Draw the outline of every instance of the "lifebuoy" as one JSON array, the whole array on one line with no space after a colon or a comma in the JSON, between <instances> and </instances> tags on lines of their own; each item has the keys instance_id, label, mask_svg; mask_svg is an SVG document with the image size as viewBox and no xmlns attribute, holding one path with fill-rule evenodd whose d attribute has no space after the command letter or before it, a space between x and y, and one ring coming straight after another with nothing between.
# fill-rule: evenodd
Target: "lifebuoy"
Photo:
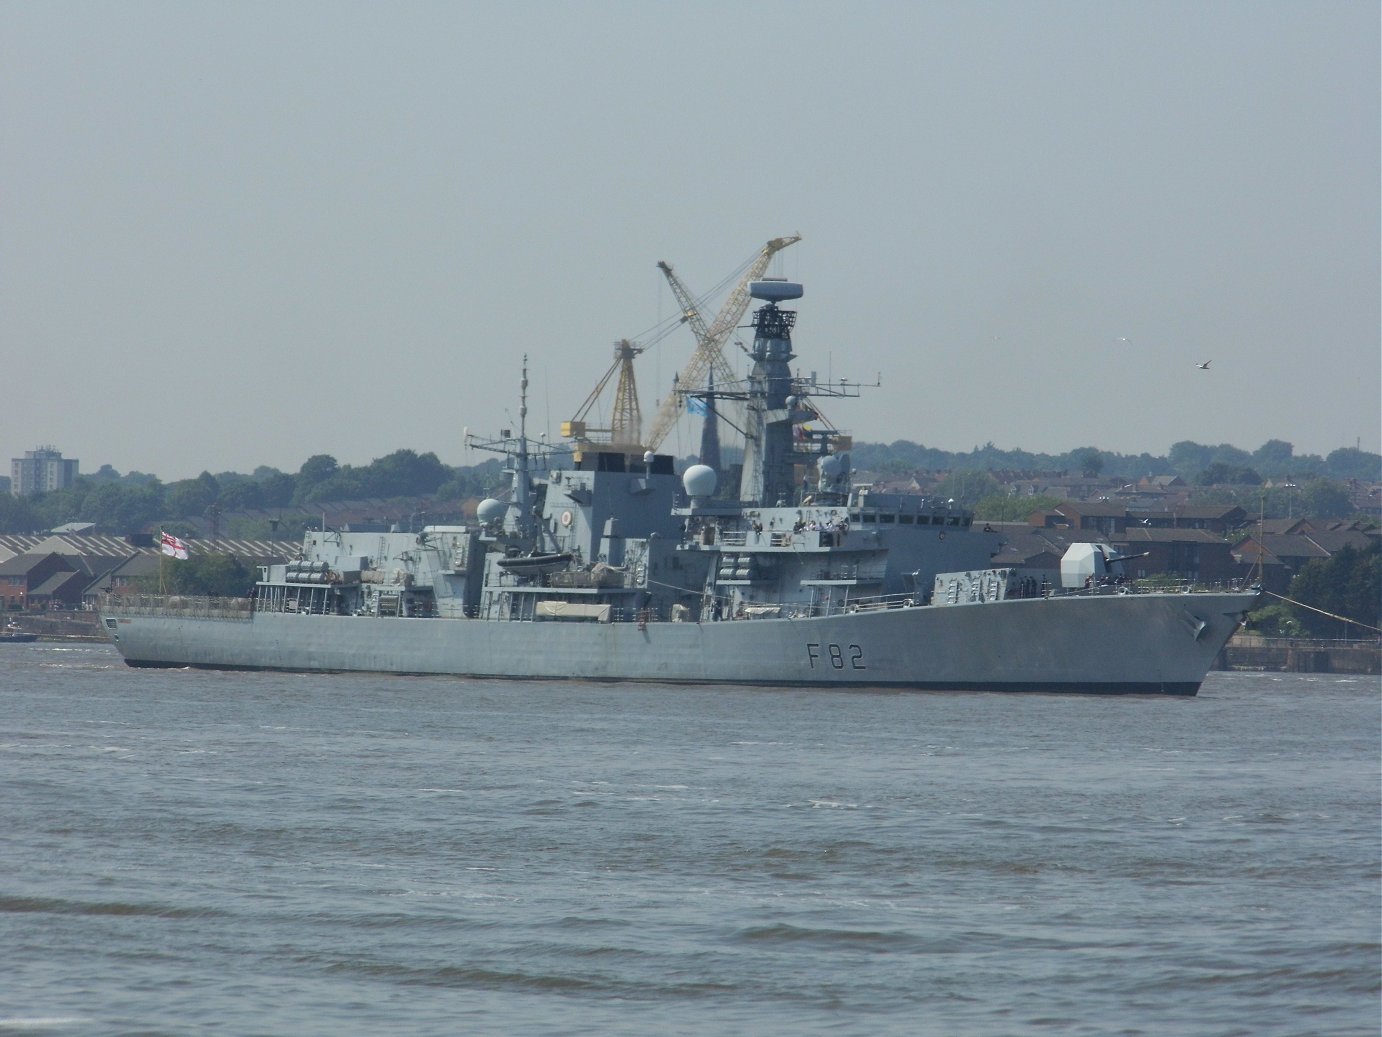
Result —
<instances>
[{"instance_id":1,"label":"lifebuoy","mask_svg":"<svg viewBox=\"0 0 1382 1037\"><path fill-rule=\"evenodd\" d=\"M566 527L570 527L573 521L573 514L569 509L562 512L560 518L561 524Z\"/></svg>"}]
</instances>

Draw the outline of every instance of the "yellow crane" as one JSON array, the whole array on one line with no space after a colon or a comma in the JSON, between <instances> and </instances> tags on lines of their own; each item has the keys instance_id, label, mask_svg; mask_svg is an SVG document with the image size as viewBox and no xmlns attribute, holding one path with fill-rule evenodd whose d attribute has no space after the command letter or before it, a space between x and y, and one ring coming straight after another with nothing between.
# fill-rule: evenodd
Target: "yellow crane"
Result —
<instances>
[{"instance_id":1,"label":"yellow crane","mask_svg":"<svg viewBox=\"0 0 1382 1037\"><path fill-rule=\"evenodd\" d=\"M632 361L644 351L644 347L625 339L614 344L614 362L571 420L561 424L561 436L575 440L578 456L581 450L642 452L641 435L641 416ZM586 423L587 416L616 372L618 376L616 385L614 406L609 428L592 427Z\"/></svg>"},{"instance_id":2,"label":"yellow crane","mask_svg":"<svg viewBox=\"0 0 1382 1037\"><path fill-rule=\"evenodd\" d=\"M674 389L662 402L646 444L642 440L642 418L633 366L634 359L648 347L625 339L614 344L614 361L573 417L561 425L561 436L573 440L577 460L585 452L608 452L641 453L656 449L674 426L682 406L681 394ZM775 253L801 239L799 235L769 240L750 263L713 322L708 325L694 298L667 263L658 263L681 307L681 322L690 323L698 345L686 367L676 376L675 387L701 389L713 370L724 386L736 380L721 348L741 319L749 303L749 283L761 277ZM609 427L596 427L588 423L588 416L617 374L615 397Z\"/></svg>"},{"instance_id":3,"label":"yellow crane","mask_svg":"<svg viewBox=\"0 0 1382 1037\"><path fill-rule=\"evenodd\" d=\"M773 257L780 251L802 239L799 234L769 240L754 258L712 322L707 324L694 298L667 262L658 263L682 309L683 320L690 324L697 340L697 347L688 363L675 378L674 389L663 398L647 439L647 449L655 451L673 428L683 406L682 392L703 389L712 370L723 386L733 383L736 378L721 349L741 320L750 300L749 283L761 278Z\"/></svg>"}]
</instances>

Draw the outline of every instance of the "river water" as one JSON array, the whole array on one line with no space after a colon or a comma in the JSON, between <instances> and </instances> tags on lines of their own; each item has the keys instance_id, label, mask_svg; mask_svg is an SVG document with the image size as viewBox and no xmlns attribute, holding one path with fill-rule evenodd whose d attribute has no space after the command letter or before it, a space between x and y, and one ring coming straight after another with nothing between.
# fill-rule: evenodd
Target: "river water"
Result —
<instances>
[{"instance_id":1,"label":"river water","mask_svg":"<svg viewBox=\"0 0 1382 1037\"><path fill-rule=\"evenodd\" d=\"M1212 673L1197 699L872 693L128 670L109 646L37 644L0 651L0 1034L609 1034L1284 1035L1377 1034L1379 1023L1379 679Z\"/></svg>"}]
</instances>

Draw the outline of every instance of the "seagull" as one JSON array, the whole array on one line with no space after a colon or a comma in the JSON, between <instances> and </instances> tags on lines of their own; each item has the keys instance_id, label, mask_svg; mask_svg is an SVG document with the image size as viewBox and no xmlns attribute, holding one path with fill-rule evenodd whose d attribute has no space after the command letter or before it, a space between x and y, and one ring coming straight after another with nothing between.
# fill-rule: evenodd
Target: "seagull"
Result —
<instances>
[{"instance_id":1,"label":"seagull","mask_svg":"<svg viewBox=\"0 0 1382 1037\"><path fill-rule=\"evenodd\" d=\"M1206 362L1200 363L1196 365L1197 369L1204 370L1208 370L1212 361L1208 359Z\"/></svg>"}]
</instances>

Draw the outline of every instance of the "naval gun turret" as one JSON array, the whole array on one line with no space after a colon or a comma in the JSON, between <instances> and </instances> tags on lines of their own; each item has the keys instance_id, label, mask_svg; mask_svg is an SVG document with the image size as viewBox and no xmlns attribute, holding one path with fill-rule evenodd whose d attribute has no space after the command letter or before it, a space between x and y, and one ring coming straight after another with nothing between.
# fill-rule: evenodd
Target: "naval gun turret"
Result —
<instances>
[{"instance_id":1,"label":"naval gun turret","mask_svg":"<svg viewBox=\"0 0 1382 1037\"><path fill-rule=\"evenodd\" d=\"M1118 555L1110 545L1098 543L1075 543L1068 547L1061 561L1061 582L1064 589L1072 589L1123 582L1125 578L1123 562L1146 556L1146 552L1130 555Z\"/></svg>"}]
</instances>

